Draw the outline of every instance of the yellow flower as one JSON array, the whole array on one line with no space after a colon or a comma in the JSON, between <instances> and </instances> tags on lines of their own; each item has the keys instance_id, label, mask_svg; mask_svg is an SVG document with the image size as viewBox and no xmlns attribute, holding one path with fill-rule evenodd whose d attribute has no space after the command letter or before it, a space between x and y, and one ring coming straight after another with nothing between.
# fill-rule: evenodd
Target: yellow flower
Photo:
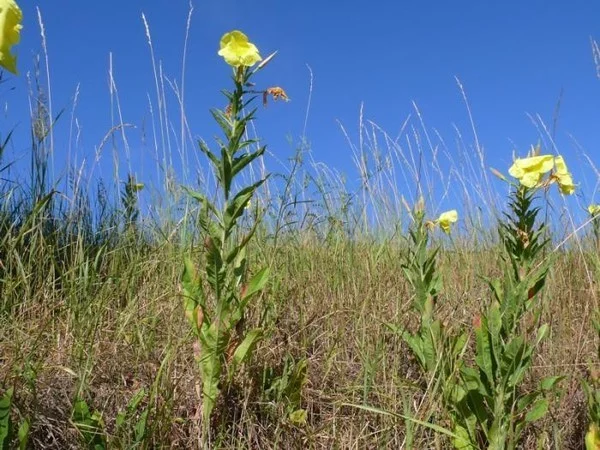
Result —
<instances>
[{"instance_id":1,"label":"yellow flower","mask_svg":"<svg viewBox=\"0 0 600 450\"><path fill-rule=\"evenodd\" d=\"M558 156L554 158L555 172L554 170L553 179L555 179L559 186L561 193L565 195L569 195L573 194L575 190L575 186L571 175L568 171L566 164L562 156Z\"/></svg>"},{"instance_id":2,"label":"yellow flower","mask_svg":"<svg viewBox=\"0 0 600 450\"><path fill-rule=\"evenodd\" d=\"M585 437L585 442L586 450L600 450L600 434L597 427L595 423L591 423Z\"/></svg>"},{"instance_id":3,"label":"yellow flower","mask_svg":"<svg viewBox=\"0 0 600 450\"><path fill-rule=\"evenodd\" d=\"M16 57L10 53L11 47L19 42L20 38L20 31L22 28L22 11L14 0L0 0L0 65L11 72L17 74L16 61Z\"/></svg>"},{"instance_id":4,"label":"yellow flower","mask_svg":"<svg viewBox=\"0 0 600 450\"><path fill-rule=\"evenodd\" d=\"M554 159L552 155L543 155L519 159L518 157L508 171L510 175L518 179L522 185L531 188L537 187L543 175L551 170L554 165Z\"/></svg>"},{"instance_id":5,"label":"yellow flower","mask_svg":"<svg viewBox=\"0 0 600 450\"><path fill-rule=\"evenodd\" d=\"M235 30L225 34L222 38L221 37L219 55L223 57L228 64L234 67L246 66L249 67L262 60L262 59L256 46L248 41L248 39L246 35L240 31Z\"/></svg>"},{"instance_id":6,"label":"yellow flower","mask_svg":"<svg viewBox=\"0 0 600 450\"><path fill-rule=\"evenodd\" d=\"M588 206L588 211L591 216L593 216L600 215L600 205L598 204L592 204Z\"/></svg>"},{"instance_id":7,"label":"yellow flower","mask_svg":"<svg viewBox=\"0 0 600 450\"><path fill-rule=\"evenodd\" d=\"M458 219L458 215L456 210L450 210L442 213L436 221L440 227L446 234L450 233L451 224L456 222Z\"/></svg>"}]
</instances>

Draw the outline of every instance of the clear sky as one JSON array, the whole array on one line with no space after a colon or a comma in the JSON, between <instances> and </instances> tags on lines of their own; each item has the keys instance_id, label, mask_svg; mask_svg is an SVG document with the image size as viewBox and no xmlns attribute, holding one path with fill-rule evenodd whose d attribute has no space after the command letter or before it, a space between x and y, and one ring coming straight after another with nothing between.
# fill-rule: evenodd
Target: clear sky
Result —
<instances>
[{"instance_id":1,"label":"clear sky","mask_svg":"<svg viewBox=\"0 0 600 450\"><path fill-rule=\"evenodd\" d=\"M505 170L510 165L513 150L522 155L541 137L530 117L538 114L551 126L557 102L561 100L556 132L557 150L565 156L590 201L598 178L586 166L584 151L600 165L600 87L589 39L600 39L600 2L539 0L475 1L283 1L195 0L191 24L185 73L185 108L191 134L209 141L216 132L207 108L223 104L218 90L227 86L230 70L216 53L221 34L235 28L245 32L265 56L273 50L280 51L273 63L255 79L262 86L281 85L293 100L287 104L272 104L259 114L257 128L273 155L284 160L294 153L288 139L297 144L303 134L312 69L313 88L306 133L314 157L347 174L349 181L357 178L350 148L338 124L342 123L356 142L360 107L364 103L364 116L396 138L409 113L414 115L413 100L418 106L428 128L438 130L452 153L456 149L454 124L461 132L468 148L474 141L465 105L454 77L459 77L467 94L481 145L485 148L489 164ZM42 48L36 8L40 6L48 47L54 113L67 108L55 131L55 169L58 173L66 163L73 97L79 84L78 106L74 114L81 129L79 144L71 146L71 159L92 160L101 140L112 126L108 76L110 52L124 121L138 127L127 131L132 167L142 181L149 181L157 170L151 141L149 101L157 108L152 62L141 16L144 12L151 30L156 60L161 60L164 75L181 87L183 51L189 4L186 0L129 0L32 2L20 0L25 17L21 43L18 47L20 77L10 77L0 90L9 107L2 119L2 133L16 125L14 153L22 156L26 150L27 131L26 75L32 68L33 55ZM165 81L173 138L181 135L176 98ZM111 168L112 156L108 150L98 167Z\"/></svg>"}]
</instances>

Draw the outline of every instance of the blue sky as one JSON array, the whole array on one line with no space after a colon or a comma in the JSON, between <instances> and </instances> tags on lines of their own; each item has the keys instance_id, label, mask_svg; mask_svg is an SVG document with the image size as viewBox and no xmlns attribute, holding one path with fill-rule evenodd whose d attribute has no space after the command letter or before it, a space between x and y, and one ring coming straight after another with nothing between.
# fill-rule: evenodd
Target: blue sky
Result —
<instances>
[{"instance_id":1,"label":"blue sky","mask_svg":"<svg viewBox=\"0 0 600 450\"><path fill-rule=\"evenodd\" d=\"M313 90L306 136L311 145L313 157L347 174L349 181L357 178L350 148L338 124L342 123L356 142L360 107L364 104L364 114L395 138L407 116L414 113L413 100L418 106L428 127L438 130L452 153L456 147L454 125L461 131L467 147L474 144L466 108L454 77L459 77L467 93L481 145L485 148L489 165L507 169L514 150L523 155L540 136L528 115L538 115L550 125L557 102L561 99L556 138L559 152L565 155L588 200L593 196L596 177L586 166L580 152L584 151L600 165L600 85L591 51L590 38L600 39L600 3L591 1L558 2L549 0L489 2L465 1L318 1L288 2L269 0L255 2L227 0L196 0L194 4L185 71L185 108L192 135L210 140L216 132L207 108L223 105L218 91L227 85L230 70L216 53L221 34L232 29L242 29L265 55L278 49L277 59L254 80L261 86L282 85L293 100L287 104L273 104L259 113L257 127L273 155L284 160L294 152L289 140L298 143L303 133L310 84L309 65L313 75ZM75 115L81 127L81 141L74 150L78 162L93 159L94 152L112 125L108 81L109 53L113 53L114 75L125 121L138 127L128 131L131 165L141 181L151 181L156 167L150 145L141 138L144 127L149 138L149 101L156 102L152 63L141 16L143 11L150 26L156 59L161 60L165 76L181 85L183 48L189 3L183 0L108 0L101 2L54 0L50 2L20 2L25 16L22 40L18 47L20 77L10 77L0 90L9 107L2 120L2 133L16 126L13 154L27 158L27 84L25 74L32 69L33 56L41 47L36 5L40 8L47 38L54 113L65 107L67 111L55 129L55 164L58 174L65 165L73 96L79 83L79 99ZM170 116L176 129L180 127L175 99L167 86ZM112 155L107 151L98 170L110 172Z\"/></svg>"}]
</instances>

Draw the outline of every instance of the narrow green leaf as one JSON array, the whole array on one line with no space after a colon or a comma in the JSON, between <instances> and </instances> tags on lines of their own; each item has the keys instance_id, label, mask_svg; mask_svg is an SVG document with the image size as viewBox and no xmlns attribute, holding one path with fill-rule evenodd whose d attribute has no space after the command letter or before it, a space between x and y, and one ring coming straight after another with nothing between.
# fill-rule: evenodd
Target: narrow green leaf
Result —
<instances>
[{"instance_id":1,"label":"narrow green leaf","mask_svg":"<svg viewBox=\"0 0 600 450\"><path fill-rule=\"evenodd\" d=\"M140 415L140 417L135 426L135 439L136 443L141 443L144 439L146 435L146 430L149 412L146 408Z\"/></svg>"},{"instance_id":2,"label":"narrow green leaf","mask_svg":"<svg viewBox=\"0 0 600 450\"><path fill-rule=\"evenodd\" d=\"M4 450L9 448L8 445L10 444L9 439L11 423L10 420L10 413L14 389L11 387L6 391L0 399L0 449Z\"/></svg>"},{"instance_id":3,"label":"narrow green leaf","mask_svg":"<svg viewBox=\"0 0 600 450\"><path fill-rule=\"evenodd\" d=\"M537 330L536 342L535 346L539 345L539 344L548 334L550 329L548 324L544 324Z\"/></svg>"},{"instance_id":4,"label":"narrow green leaf","mask_svg":"<svg viewBox=\"0 0 600 450\"><path fill-rule=\"evenodd\" d=\"M239 157L237 157L233 160L232 175L233 177L256 159L264 154L266 147L262 146L258 151L247 153Z\"/></svg>"},{"instance_id":5,"label":"narrow green leaf","mask_svg":"<svg viewBox=\"0 0 600 450\"><path fill-rule=\"evenodd\" d=\"M352 407L379 414L403 419L445 435L446 435L454 439L461 439L456 434L449 430L440 426L427 422L422 421L409 416L404 415L387 411L377 408L363 405L359 405L346 403L342 403L341 406L347 406Z\"/></svg>"},{"instance_id":6,"label":"narrow green leaf","mask_svg":"<svg viewBox=\"0 0 600 450\"><path fill-rule=\"evenodd\" d=\"M256 189L264 183L266 179L263 179L247 187L242 189L226 204L225 211L223 218L224 228L226 232L226 236L230 234L238 219L244 212Z\"/></svg>"},{"instance_id":7,"label":"narrow green leaf","mask_svg":"<svg viewBox=\"0 0 600 450\"><path fill-rule=\"evenodd\" d=\"M232 372L233 372L250 357L256 345L262 338L264 334L262 329L257 328L252 330L248 332L242 342L238 346L235 351L232 358L233 369Z\"/></svg>"},{"instance_id":8,"label":"narrow green leaf","mask_svg":"<svg viewBox=\"0 0 600 450\"><path fill-rule=\"evenodd\" d=\"M525 419L526 422L530 423L540 419L547 413L549 405L548 399L540 399L534 403L531 410L526 414Z\"/></svg>"},{"instance_id":9,"label":"narrow green leaf","mask_svg":"<svg viewBox=\"0 0 600 450\"><path fill-rule=\"evenodd\" d=\"M269 278L270 272L269 267L265 267L258 272L253 276L249 282L246 290L242 298L242 300L248 299L255 294L263 290Z\"/></svg>"},{"instance_id":10,"label":"narrow green leaf","mask_svg":"<svg viewBox=\"0 0 600 450\"><path fill-rule=\"evenodd\" d=\"M481 325L475 329L476 337L476 353L475 360L479 368L486 376L488 383L493 383L494 378L493 373L493 361L494 355L492 345L490 341L490 333L488 330L488 321L486 316L481 317Z\"/></svg>"},{"instance_id":11,"label":"narrow green leaf","mask_svg":"<svg viewBox=\"0 0 600 450\"><path fill-rule=\"evenodd\" d=\"M18 432L19 450L26 450L28 445L30 429L30 422L26 417L22 422L19 428Z\"/></svg>"},{"instance_id":12,"label":"narrow green leaf","mask_svg":"<svg viewBox=\"0 0 600 450\"><path fill-rule=\"evenodd\" d=\"M540 383L540 388L544 391L548 391L554 389L556 385L562 381L566 377L564 376L550 376L542 379Z\"/></svg>"}]
</instances>

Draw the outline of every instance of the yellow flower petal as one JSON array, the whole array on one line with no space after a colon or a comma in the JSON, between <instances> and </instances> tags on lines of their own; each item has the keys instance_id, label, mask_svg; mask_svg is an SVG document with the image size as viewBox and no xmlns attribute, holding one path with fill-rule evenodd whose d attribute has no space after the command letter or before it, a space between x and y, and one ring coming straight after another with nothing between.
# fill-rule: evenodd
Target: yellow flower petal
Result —
<instances>
[{"instance_id":1,"label":"yellow flower petal","mask_svg":"<svg viewBox=\"0 0 600 450\"><path fill-rule=\"evenodd\" d=\"M562 194L567 195L573 194L575 190L575 186L573 182L572 176L569 172L565 162L562 156L558 156L554 158L554 174L553 178L557 181L560 190Z\"/></svg>"},{"instance_id":2,"label":"yellow flower petal","mask_svg":"<svg viewBox=\"0 0 600 450\"><path fill-rule=\"evenodd\" d=\"M10 53L11 47L19 42L20 38L20 31L22 28L22 11L14 0L0 0L0 65L11 72L17 74L16 57Z\"/></svg>"},{"instance_id":3,"label":"yellow flower petal","mask_svg":"<svg viewBox=\"0 0 600 450\"><path fill-rule=\"evenodd\" d=\"M234 67L244 66L249 67L262 60L262 59L256 46L248 41L248 39L246 35L240 31L234 30L224 35L221 39L218 54L223 57L228 64Z\"/></svg>"},{"instance_id":4,"label":"yellow flower petal","mask_svg":"<svg viewBox=\"0 0 600 450\"><path fill-rule=\"evenodd\" d=\"M555 172L558 174L563 174L561 175L567 174L569 173L565 162L564 163L564 159L562 156L558 156L554 158L554 162Z\"/></svg>"},{"instance_id":5,"label":"yellow flower petal","mask_svg":"<svg viewBox=\"0 0 600 450\"><path fill-rule=\"evenodd\" d=\"M588 206L588 210L589 214L593 216L600 215L600 205L598 204L592 204Z\"/></svg>"},{"instance_id":6,"label":"yellow flower petal","mask_svg":"<svg viewBox=\"0 0 600 450\"><path fill-rule=\"evenodd\" d=\"M551 170L554 166L554 157L551 155L543 155L537 156L516 159L513 164L509 169L509 174L520 181L522 185L531 188L535 187L540 181L543 175Z\"/></svg>"},{"instance_id":7,"label":"yellow flower petal","mask_svg":"<svg viewBox=\"0 0 600 450\"><path fill-rule=\"evenodd\" d=\"M445 212L441 214L437 220L437 222L443 231L448 234L450 233L451 224L457 222L458 218L457 210L451 210Z\"/></svg>"},{"instance_id":8,"label":"yellow flower petal","mask_svg":"<svg viewBox=\"0 0 600 450\"><path fill-rule=\"evenodd\" d=\"M543 175L542 173L533 172L529 172L527 173L526 173L520 177L520 183L524 186L529 187L527 188L532 188L536 187L539 183Z\"/></svg>"}]
</instances>

